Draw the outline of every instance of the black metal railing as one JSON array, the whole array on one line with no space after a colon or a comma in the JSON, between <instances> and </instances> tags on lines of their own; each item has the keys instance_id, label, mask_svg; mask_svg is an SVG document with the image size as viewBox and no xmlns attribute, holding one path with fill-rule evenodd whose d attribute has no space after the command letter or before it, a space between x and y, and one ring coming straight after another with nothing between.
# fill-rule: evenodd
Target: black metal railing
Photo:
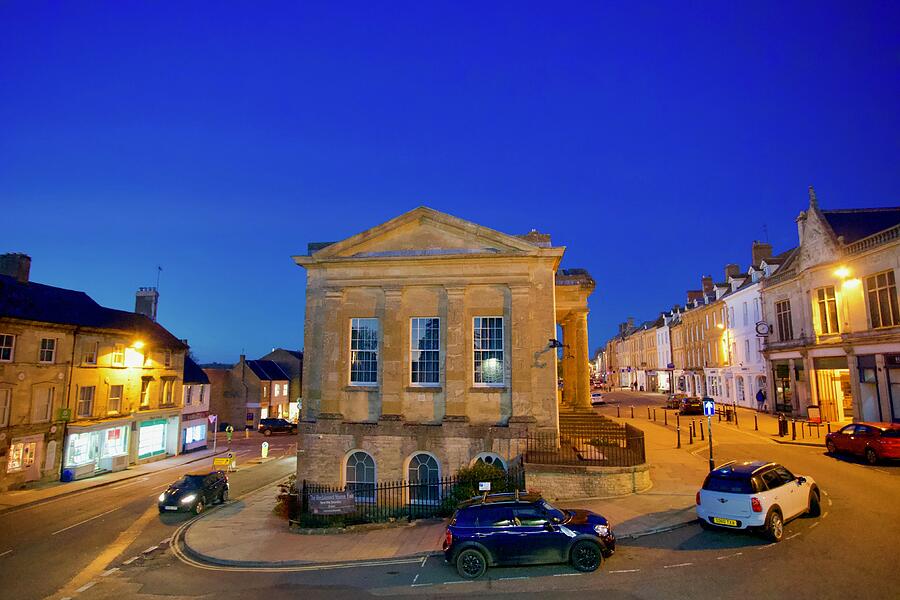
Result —
<instances>
[{"instance_id":1,"label":"black metal railing","mask_svg":"<svg viewBox=\"0 0 900 600\"><path fill-rule=\"evenodd\" d=\"M331 486L303 480L295 492L296 500L291 503L290 520L304 527L329 527L400 520L410 520L435 517L445 517L451 515L461 501L478 495L478 484L483 481L491 482L491 493L525 490L524 470L519 466L486 475L482 473L476 480L471 478L445 477L423 482L399 480L365 484L351 484L347 486ZM342 494L349 507L340 514L316 514L316 494Z\"/></svg>"},{"instance_id":2,"label":"black metal railing","mask_svg":"<svg viewBox=\"0 0 900 600\"><path fill-rule=\"evenodd\" d=\"M527 438L526 464L595 466L616 467L636 466L646 462L643 431L626 424L616 430L604 430L589 432L574 432L570 430L559 434L551 433L533 434Z\"/></svg>"}]
</instances>

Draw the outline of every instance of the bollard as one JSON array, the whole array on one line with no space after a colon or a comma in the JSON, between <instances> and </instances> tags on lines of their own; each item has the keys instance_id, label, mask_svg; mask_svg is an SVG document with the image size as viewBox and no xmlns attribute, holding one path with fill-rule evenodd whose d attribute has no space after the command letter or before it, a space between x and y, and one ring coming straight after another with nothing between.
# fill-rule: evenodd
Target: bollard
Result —
<instances>
[{"instance_id":1,"label":"bollard","mask_svg":"<svg viewBox=\"0 0 900 600\"><path fill-rule=\"evenodd\" d=\"M620 407L618 405L616 406L617 418L620 418Z\"/></svg>"},{"instance_id":2,"label":"bollard","mask_svg":"<svg viewBox=\"0 0 900 600\"><path fill-rule=\"evenodd\" d=\"M680 427L676 427L677 441L677 448L681 449L681 442Z\"/></svg>"},{"instance_id":3,"label":"bollard","mask_svg":"<svg viewBox=\"0 0 900 600\"><path fill-rule=\"evenodd\" d=\"M758 419L756 414L754 414L754 428L757 432L758 430Z\"/></svg>"},{"instance_id":4,"label":"bollard","mask_svg":"<svg viewBox=\"0 0 900 600\"><path fill-rule=\"evenodd\" d=\"M648 405L647 410L647 414L648 422L651 418L651 409Z\"/></svg>"},{"instance_id":5,"label":"bollard","mask_svg":"<svg viewBox=\"0 0 900 600\"><path fill-rule=\"evenodd\" d=\"M664 425L667 426L667 416L668 412L666 411L664 411Z\"/></svg>"},{"instance_id":6,"label":"bollard","mask_svg":"<svg viewBox=\"0 0 900 600\"><path fill-rule=\"evenodd\" d=\"M656 410L654 407L653 412L653 420L655 423L657 419L656 416Z\"/></svg>"},{"instance_id":7,"label":"bollard","mask_svg":"<svg viewBox=\"0 0 900 600\"><path fill-rule=\"evenodd\" d=\"M804 422L801 421L801 428L800 426L801 432L801 436L804 440L805 438L805 432L806 430Z\"/></svg>"},{"instance_id":8,"label":"bollard","mask_svg":"<svg viewBox=\"0 0 900 600\"><path fill-rule=\"evenodd\" d=\"M245 439L249 439L249 436L250 432L249 428L245 428L244 433L245 431Z\"/></svg>"},{"instance_id":9,"label":"bollard","mask_svg":"<svg viewBox=\"0 0 900 600\"><path fill-rule=\"evenodd\" d=\"M704 441L705 439L705 435L703 426L702 421L699 430L700 428L700 433L701 441Z\"/></svg>"},{"instance_id":10,"label":"bollard","mask_svg":"<svg viewBox=\"0 0 900 600\"><path fill-rule=\"evenodd\" d=\"M818 423L816 426L816 436L818 440L820 437L820 426Z\"/></svg>"},{"instance_id":11,"label":"bollard","mask_svg":"<svg viewBox=\"0 0 900 600\"><path fill-rule=\"evenodd\" d=\"M831 434L831 427L830 422L828 422L826 423L827 429L827 433Z\"/></svg>"},{"instance_id":12,"label":"bollard","mask_svg":"<svg viewBox=\"0 0 900 600\"><path fill-rule=\"evenodd\" d=\"M692 445L693 443L693 422L691 426L689 429L689 445Z\"/></svg>"},{"instance_id":13,"label":"bollard","mask_svg":"<svg viewBox=\"0 0 900 600\"><path fill-rule=\"evenodd\" d=\"M796 440L796 420L792 418L791 422L792 432L792 440Z\"/></svg>"},{"instance_id":14,"label":"bollard","mask_svg":"<svg viewBox=\"0 0 900 600\"><path fill-rule=\"evenodd\" d=\"M631 417L633 420L634 416L634 407L635 406L631 405Z\"/></svg>"},{"instance_id":15,"label":"bollard","mask_svg":"<svg viewBox=\"0 0 900 600\"><path fill-rule=\"evenodd\" d=\"M676 413L676 427L680 427L680 414Z\"/></svg>"},{"instance_id":16,"label":"bollard","mask_svg":"<svg viewBox=\"0 0 900 600\"><path fill-rule=\"evenodd\" d=\"M734 416L734 421L735 427L739 427L737 409L736 404L733 403L732 411Z\"/></svg>"},{"instance_id":17,"label":"bollard","mask_svg":"<svg viewBox=\"0 0 900 600\"><path fill-rule=\"evenodd\" d=\"M721 423L722 419L722 411L717 411L718 417L718 422Z\"/></svg>"}]
</instances>

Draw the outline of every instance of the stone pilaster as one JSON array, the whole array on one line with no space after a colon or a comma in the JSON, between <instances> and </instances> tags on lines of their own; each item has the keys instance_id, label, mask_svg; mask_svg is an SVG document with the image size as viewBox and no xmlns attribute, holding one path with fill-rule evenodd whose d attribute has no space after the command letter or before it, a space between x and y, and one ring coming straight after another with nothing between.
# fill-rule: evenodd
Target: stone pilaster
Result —
<instances>
[{"instance_id":1,"label":"stone pilaster","mask_svg":"<svg viewBox=\"0 0 900 600\"><path fill-rule=\"evenodd\" d=\"M466 420L466 408L465 404L469 367L466 363L469 355L467 343L471 344L469 327L465 322L465 286L445 287L446 301L446 323L443 329L446 333L446 344L444 374L445 401L446 403L444 420Z\"/></svg>"},{"instance_id":2,"label":"stone pilaster","mask_svg":"<svg viewBox=\"0 0 900 600\"><path fill-rule=\"evenodd\" d=\"M567 318L562 322L563 340L563 357L562 361L563 365L563 403L568 406L573 406L575 399L575 382L576 374L574 368L574 356L577 343L574 324L571 318Z\"/></svg>"},{"instance_id":3,"label":"stone pilaster","mask_svg":"<svg viewBox=\"0 0 900 600\"><path fill-rule=\"evenodd\" d=\"M383 291L384 295L383 327L382 336L380 385L381 393L381 405L380 416L392 418L402 414L402 392L408 378L404 363L404 351L405 343L404 332L406 328L402 316L402 287L385 287Z\"/></svg>"},{"instance_id":4,"label":"stone pilaster","mask_svg":"<svg viewBox=\"0 0 900 600\"><path fill-rule=\"evenodd\" d=\"M511 403L511 420L534 419L535 408L539 408L537 401L533 397L533 389L531 367L533 360L534 344L532 340L535 325L531 311L531 294L528 286L510 286L511 298L510 332L511 336L511 353L510 357L511 371L510 383Z\"/></svg>"},{"instance_id":5,"label":"stone pilaster","mask_svg":"<svg viewBox=\"0 0 900 600\"><path fill-rule=\"evenodd\" d=\"M348 376L347 372L348 366L342 351L346 340L341 333L350 326L343 322L343 294L340 289L326 288L323 313L325 324L322 339L323 343L319 350L323 356L324 371L321 378L322 385L319 418L342 418L340 403L341 389Z\"/></svg>"},{"instance_id":6,"label":"stone pilaster","mask_svg":"<svg viewBox=\"0 0 900 600\"><path fill-rule=\"evenodd\" d=\"M582 409L591 409L590 382L589 357L587 318L587 312L582 312L577 314L575 322L576 337L575 366L576 375L575 398L575 408Z\"/></svg>"}]
</instances>

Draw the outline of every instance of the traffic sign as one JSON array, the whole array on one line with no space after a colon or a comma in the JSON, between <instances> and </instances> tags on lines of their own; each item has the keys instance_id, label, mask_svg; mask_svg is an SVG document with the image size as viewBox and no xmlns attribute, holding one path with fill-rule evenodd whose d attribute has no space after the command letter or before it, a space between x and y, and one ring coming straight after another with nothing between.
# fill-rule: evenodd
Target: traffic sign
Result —
<instances>
[{"instance_id":1,"label":"traffic sign","mask_svg":"<svg viewBox=\"0 0 900 600\"><path fill-rule=\"evenodd\" d=\"M715 404L713 399L706 398L708 399L703 399L703 412L704 416L708 416L709 417L714 416L715 412Z\"/></svg>"}]
</instances>

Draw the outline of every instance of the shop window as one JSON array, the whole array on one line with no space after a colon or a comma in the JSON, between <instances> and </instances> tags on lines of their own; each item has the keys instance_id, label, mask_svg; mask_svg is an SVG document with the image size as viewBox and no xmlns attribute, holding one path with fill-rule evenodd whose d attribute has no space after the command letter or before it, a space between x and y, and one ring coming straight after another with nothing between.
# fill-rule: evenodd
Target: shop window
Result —
<instances>
[{"instance_id":1,"label":"shop window","mask_svg":"<svg viewBox=\"0 0 900 600\"><path fill-rule=\"evenodd\" d=\"M787 341L793 339L793 333L791 315L791 308L789 299L775 303L776 320L780 341Z\"/></svg>"},{"instance_id":2,"label":"shop window","mask_svg":"<svg viewBox=\"0 0 900 600\"><path fill-rule=\"evenodd\" d=\"M407 471L409 483L410 499L410 504L436 504L440 502L440 469L437 461L432 455L425 453L416 453L410 459Z\"/></svg>"},{"instance_id":3,"label":"shop window","mask_svg":"<svg viewBox=\"0 0 900 600\"><path fill-rule=\"evenodd\" d=\"M10 334L0 334L0 362L10 362L14 359L15 336Z\"/></svg>"},{"instance_id":4,"label":"shop window","mask_svg":"<svg viewBox=\"0 0 900 600\"><path fill-rule=\"evenodd\" d=\"M473 330L474 352L474 384L478 386L502 386L504 382L504 317L475 317Z\"/></svg>"},{"instance_id":5,"label":"shop window","mask_svg":"<svg viewBox=\"0 0 900 600\"><path fill-rule=\"evenodd\" d=\"M39 387L34 390L31 415L31 423L37 423L48 422L51 418L54 398L55 396L55 387Z\"/></svg>"},{"instance_id":6,"label":"shop window","mask_svg":"<svg viewBox=\"0 0 900 600\"><path fill-rule=\"evenodd\" d=\"M166 430L166 421L152 421L141 424L139 435L140 437L139 441L138 454L139 458L145 458L165 452Z\"/></svg>"},{"instance_id":7,"label":"shop window","mask_svg":"<svg viewBox=\"0 0 900 600\"><path fill-rule=\"evenodd\" d=\"M375 318L352 318L351 323L350 360L350 385L372 385L377 383L379 319Z\"/></svg>"},{"instance_id":8,"label":"shop window","mask_svg":"<svg viewBox=\"0 0 900 600\"><path fill-rule=\"evenodd\" d=\"M866 291L868 299L869 313L872 328L892 327L900 325L900 309L898 303L894 272L890 270L866 278Z\"/></svg>"},{"instance_id":9,"label":"shop window","mask_svg":"<svg viewBox=\"0 0 900 600\"><path fill-rule=\"evenodd\" d=\"M376 475L374 458L366 452L362 451L356 451L347 456L345 470L345 485L347 490L353 492L358 499L375 501L375 487Z\"/></svg>"},{"instance_id":10,"label":"shop window","mask_svg":"<svg viewBox=\"0 0 900 600\"><path fill-rule=\"evenodd\" d=\"M412 385L434 386L440 384L440 319L436 317L412 318L410 322L410 380Z\"/></svg>"},{"instance_id":11,"label":"shop window","mask_svg":"<svg viewBox=\"0 0 900 600\"><path fill-rule=\"evenodd\" d=\"M11 401L11 390L6 388L0 388L0 427L6 427L9 422L9 416Z\"/></svg>"},{"instance_id":12,"label":"shop window","mask_svg":"<svg viewBox=\"0 0 900 600\"><path fill-rule=\"evenodd\" d=\"M37 442L14 442L10 447L7 466L7 472L10 473L22 471L34 464L36 455L37 446Z\"/></svg>"},{"instance_id":13,"label":"shop window","mask_svg":"<svg viewBox=\"0 0 900 600\"><path fill-rule=\"evenodd\" d=\"M103 436L103 443L101 451L101 457L119 456L126 453L127 449L126 441L128 426L121 426L94 433Z\"/></svg>"},{"instance_id":14,"label":"shop window","mask_svg":"<svg viewBox=\"0 0 900 600\"><path fill-rule=\"evenodd\" d=\"M744 381L743 377L738 376L735 380L736 392L738 402L745 402L745 388Z\"/></svg>"},{"instance_id":15,"label":"shop window","mask_svg":"<svg viewBox=\"0 0 900 600\"><path fill-rule=\"evenodd\" d=\"M92 461L90 454L91 442L91 432L85 433L71 433L68 437L68 447L66 453L66 466L69 467L84 465Z\"/></svg>"},{"instance_id":16,"label":"shop window","mask_svg":"<svg viewBox=\"0 0 900 600\"><path fill-rule=\"evenodd\" d=\"M207 430L205 424L194 425L196 426L185 427L185 444L190 444L202 441L206 441L206 434Z\"/></svg>"},{"instance_id":17,"label":"shop window","mask_svg":"<svg viewBox=\"0 0 900 600\"><path fill-rule=\"evenodd\" d=\"M44 363L55 363L55 355L57 344L57 340L53 338L42 338L41 340L39 354L39 362Z\"/></svg>"},{"instance_id":18,"label":"shop window","mask_svg":"<svg viewBox=\"0 0 900 600\"><path fill-rule=\"evenodd\" d=\"M124 386L122 385L111 385L109 389L109 393L107 411L110 414L118 414L121 410L121 405Z\"/></svg>"},{"instance_id":19,"label":"shop window","mask_svg":"<svg viewBox=\"0 0 900 600\"><path fill-rule=\"evenodd\" d=\"M835 294L835 290L833 286L816 289L816 305L819 324L819 329L821 334L831 334L839 332L839 323L837 313Z\"/></svg>"},{"instance_id":20,"label":"shop window","mask_svg":"<svg viewBox=\"0 0 900 600\"><path fill-rule=\"evenodd\" d=\"M79 397L76 409L76 415L79 417L88 417L92 416L95 388L94 386L86 386L79 389Z\"/></svg>"}]
</instances>

